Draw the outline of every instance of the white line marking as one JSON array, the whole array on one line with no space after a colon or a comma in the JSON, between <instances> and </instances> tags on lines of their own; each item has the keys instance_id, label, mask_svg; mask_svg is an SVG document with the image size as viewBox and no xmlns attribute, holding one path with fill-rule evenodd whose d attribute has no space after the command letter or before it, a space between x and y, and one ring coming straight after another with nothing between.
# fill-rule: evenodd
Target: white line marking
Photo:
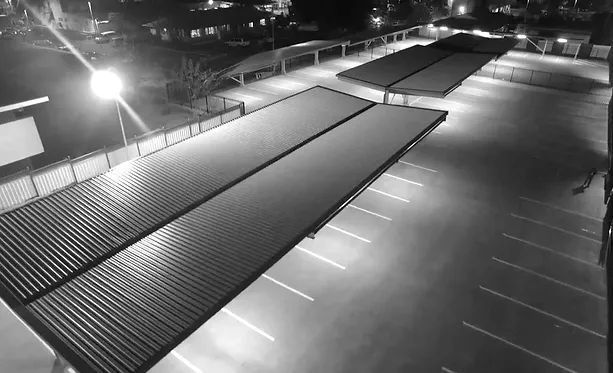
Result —
<instances>
[{"instance_id":1,"label":"white line marking","mask_svg":"<svg viewBox=\"0 0 613 373\"><path fill-rule=\"evenodd\" d=\"M441 369L442 373L459 373L455 371L445 367L441 367Z\"/></svg>"},{"instance_id":2,"label":"white line marking","mask_svg":"<svg viewBox=\"0 0 613 373\"><path fill-rule=\"evenodd\" d=\"M406 179L393 175L388 173L384 173L383 175L394 179L398 180L415 185L422 187L423 187L423 184Z\"/></svg>"},{"instance_id":3,"label":"white line marking","mask_svg":"<svg viewBox=\"0 0 613 373\"><path fill-rule=\"evenodd\" d=\"M236 96L242 97L248 99L260 101L262 100L262 98L249 95L248 95L241 93L235 92L231 92L231 94L233 94Z\"/></svg>"},{"instance_id":4,"label":"white line marking","mask_svg":"<svg viewBox=\"0 0 613 373\"><path fill-rule=\"evenodd\" d=\"M532 356L544 361L569 373L579 373L562 365L554 361L543 356L533 352L523 347L509 341L501 337L495 335L489 332L467 322L463 321L463 325L467 327L492 338L522 351Z\"/></svg>"},{"instance_id":5,"label":"white line marking","mask_svg":"<svg viewBox=\"0 0 613 373\"><path fill-rule=\"evenodd\" d=\"M410 201L406 199L390 194L374 188L370 187L366 188L371 191L375 192L388 197L399 200L406 203L410 203Z\"/></svg>"},{"instance_id":6,"label":"white line marking","mask_svg":"<svg viewBox=\"0 0 613 373\"><path fill-rule=\"evenodd\" d=\"M501 234L505 237L525 244L557 255L565 258L571 260L593 267L602 270L603 268L597 264L566 254L562 253L558 251L530 241L526 240L504 233Z\"/></svg>"},{"instance_id":7,"label":"white line marking","mask_svg":"<svg viewBox=\"0 0 613 373\"><path fill-rule=\"evenodd\" d=\"M246 89L255 91L261 93L278 96L279 95L281 94L274 92L257 87L251 86L253 85L249 85L244 87L246 88Z\"/></svg>"},{"instance_id":8,"label":"white line marking","mask_svg":"<svg viewBox=\"0 0 613 373\"><path fill-rule=\"evenodd\" d=\"M367 243L371 243L371 241L367 239L347 231L335 226L330 224L326 224L325 226L332 229L347 235L351 237Z\"/></svg>"},{"instance_id":9,"label":"white line marking","mask_svg":"<svg viewBox=\"0 0 613 373\"><path fill-rule=\"evenodd\" d=\"M381 215L365 209L359 207L351 204L348 205L348 206L355 209L359 210L377 217L381 218L385 220L392 221L392 219L388 217Z\"/></svg>"},{"instance_id":10,"label":"white line marking","mask_svg":"<svg viewBox=\"0 0 613 373\"><path fill-rule=\"evenodd\" d=\"M187 359L183 356L174 350L172 351L171 352L171 356L172 355L184 364L193 371L197 373L203 373L203 371L201 370Z\"/></svg>"},{"instance_id":11,"label":"white line marking","mask_svg":"<svg viewBox=\"0 0 613 373\"><path fill-rule=\"evenodd\" d=\"M600 223L601 219L591 216L582 213L577 211L567 209L554 205L536 200L526 197L520 196L519 198L523 200L548 207L554 209L586 218L592 220L596 221Z\"/></svg>"},{"instance_id":12,"label":"white line marking","mask_svg":"<svg viewBox=\"0 0 613 373\"><path fill-rule=\"evenodd\" d=\"M424 97L422 96L419 97L410 103L409 106L413 105L419 101Z\"/></svg>"},{"instance_id":13,"label":"white line marking","mask_svg":"<svg viewBox=\"0 0 613 373\"><path fill-rule=\"evenodd\" d=\"M588 237L582 235L574 232L570 231L548 224L544 222L532 219L522 216L511 213L510 215L515 218L523 220L539 225L564 233L580 238L588 240L596 243L601 244L601 241Z\"/></svg>"},{"instance_id":14,"label":"white line marking","mask_svg":"<svg viewBox=\"0 0 613 373\"><path fill-rule=\"evenodd\" d=\"M314 298L311 297L287 285L265 274L261 276L280 286L304 298L310 301L314 301Z\"/></svg>"},{"instance_id":15,"label":"white line marking","mask_svg":"<svg viewBox=\"0 0 613 373\"><path fill-rule=\"evenodd\" d=\"M436 173L438 173L438 171L411 163L405 161L399 160L400 163L408 165L421 169L431 172Z\"/></svg>"},{"instance_id":16,"label":"white line marking","mask_svg":"<svg viewBox=\"0 0 613 373\"><path fill-rule=\"evenodd\" d=\"M553 282L559 285L567 287L574 290L594 297L605 302L606 298L605 297L597 294L575 286L567 283L529 269L506 261L496 257L492 257L492 260L516 269Z\"/></svg>"},{"instance_id":17,"label":"white line marking","mask_svg":"<svg viewBox=\"0 0 613 373\"><path fill-rule=\"evenodd\" d=\"M16 319L20 321L22 325L36 337L41 343L50 353L52 356L56 356L54 351L46 341L42 339L42 337L37 334L25 321L21 319L21 317L16 314L2 298L0 298L0 302Z\"/></svg>"},{"instance_id":18,"label":"white line marking","mask_svg":"<svg viewBox=\"0 0 613 373\"><path fill-rule=\"evenodd\" d=\"M275 341L275 338L270 335L237 315L232 312L226 308L222 308L222 310L221 311L225 313L249 328L268 339L273 342Z\"/></svg>"},{"instance_id":19,"label":"white line marking","mask_svg":"<svg viewBox=\"0 0 613 373\"><path fill-rule=\"evenodd\" d=\"M534 311L542 314L549 317L590 334L594 335L601 338L606 339L606 336L602 334L582 326L560 317L538 308L506 295L502 294L490 289L480 285L479 288L484 291L525 307Z\"/></svg>"},{"instance_id":20,"label":"white line marking","mask_svg":"<svg viewBox=\"0 0 613 373\"><path fill-rule=\"evenodd\" d=\"M295 247L300 250L314 257L334 266L343 270L347 269L346 268L346 267L335 262L309 250L296 245Z\"/></svg>"}]
</instances>

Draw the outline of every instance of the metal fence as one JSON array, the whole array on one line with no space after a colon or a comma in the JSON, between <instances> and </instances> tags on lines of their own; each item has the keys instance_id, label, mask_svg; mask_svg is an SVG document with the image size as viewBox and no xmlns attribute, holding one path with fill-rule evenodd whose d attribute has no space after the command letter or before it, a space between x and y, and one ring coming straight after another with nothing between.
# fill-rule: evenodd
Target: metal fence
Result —
<instances>
[{"instance_id":1,"label":"metal fence","mask_svg":"<svg viewBox=\"0 0 613 373\"><path fill-rule=\"evenodd\" d=\"M581 93L593 94L606 96L610 93L610 89L605 82L593 79L562 74L556 73L532 70L497 64L498 63L491 63L484 66L473 75L477 76L481 76L513 82L521 83Z\"/></svg>"},{"instance_id":2,"label":"metal fence","mask_svg":"<svg viewBox=\"0 0 613 373\"><path fill-rule=\"evenodd\" d=\"M240 103L231 106L227 106L216 116L205 119L200 119L167 129L160 129L130 140L127 147L119 146L102 149L75 159L68 158L64 160L33 171L27 170L0 180L0 211L16 207L32 199L45 196L62 189L100 175L124 162L152 153L209 130L239 117L244 114L244 103ZM219 99L226 106L229 101Z\"/></svg>"}]
</instances>

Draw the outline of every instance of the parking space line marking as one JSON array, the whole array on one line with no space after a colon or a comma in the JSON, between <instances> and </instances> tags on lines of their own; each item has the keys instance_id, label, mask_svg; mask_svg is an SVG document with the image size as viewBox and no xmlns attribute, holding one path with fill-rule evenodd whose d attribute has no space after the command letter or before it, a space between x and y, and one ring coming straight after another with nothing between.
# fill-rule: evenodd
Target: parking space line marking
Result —
<instances>
[{"instance_id":1,"label":"parking space line marking","mask_svg":"<svg viewBox=\"0 0 613 373\"><path fill-rule=\"evenodd\" d=\"M505 237L525 244L551 253L565 258L571 260L602 270L604 269L600 265L566 254L562 253L558 251L533 242L509 235L505 233L501 233Z\"/></svg>"},{"instance_id":2,"label":"parking space line marking","mask_svg":"<svg viewBox=\"0 0 613 373\"><path fill-rule=\"evenodd\" d=\"M558 321L588 333L604 339L607 337L602 334L587 328L565 319L533 306L511 297L500 293L480 285L479 288L484 291L522 306L552 318Z\"/></svg>"},{"instance_id":3,"label":"parking space line marking","mask_svg":"<svg viewBox=\"0 0 613 373\"><path fill-rule=\"evenodd\" d=\"M384 216L374 212L361 208L352 204L349 204L348 206L355 209L369 214L383 219L385 220L392 221L392 219L388 217Z\"/></svg>"},{"instance_id":4,"label":"parking space line marking","mask_svg":"<svg viewBox=\"0 0 613 373\"><path fill-rule=\"evenodd\" d=\"M510 215L515 218L533 223L539 225L564 233L580 238L588 240L596 243L601 244L601 241L570 231L551 225L541 221L536 220L512 213Z\"/></svg>"},{"instance_id":5,"label":"parking space line marking","mask_svg":"<svg viewBox=\"0 0 613 373\"><path fill-rule=\"evenodd\" d=\"M314 257L323 261L340 269L344 270L347 268L346 267L335 262L331 260L313 252L297 245L294 247Z\"/></svg>"},{"instance_id":6,"label":"parking space line marking","mask_svg":"<svg viewBox=\"0 0 613 373\"><path fill-rule=\"evenodd\" d=\"M419 97L411 102L409 105L409 106L413 105L419 101L424 97L422 96Z\"/></svg>"},{"instance_id":7,"label":"parking space line marking","mask_svg":"<svg viewBox=\"0 0 613 373\"><path fill-rule=\"evenodd\" d=\"M367 239L352 233L340 228L330 224L326 224L325 226L332 229L347 235L351 237L367 243L371 243L371 241Z\"/></svg>"},{"instance_id":8,"label":"parking space line marking","mask_svg":"<svg viewBox=\"0 0 613 373\"><path fill-rule=\"evenodd\" d=\"M222 308L222 310L221 311L225 313L244 325L261 335L266 338L273 342L275 341L275 338L270 335L257 327L250 323L246 320L242 318L235 314L231 311L226 308Z\"/></svg>"},{"instance_id":9,"label":"parking space line marking","mask_svg":"<svg viewBox=\"0 0 613 373\"><path fill-rule=\"evenodd\" d=\"M280 286L304 298L310 301L314 301L314 298L311 297L287 285L265 274L261 276Z\"/></svg>"},{"instance_id":10,"label":"parking space line marking","mask_svg":"<svg viewBox=\"0 0 613 373\"><path fill-rule=\"evenodd\" d=\"M520 196L519 198L523 200L527 201L544 206L571 214L572 214L583 217L587 219L593 220L600 223L601 219L576 211L567 209L554 205L536 200L526 197Z\"/></svg>"},{"instance_id":11,"label":"parking space line marking","mask_svg":"<svg viewBox=\"0 0 613 373\"><path fill-rule=\"evenodd\" d=\"M416 168L422 169L430 172L437 173L438 173L438 171L411 163L405 161L399 160L399 164L400 163L412 166Z\"/></svg>"},{"instance_id":12,"label":"parking space line marking","mask_svg":"<svg viewBox=\"0 0 613 373\"><path fill-rule=\"evenodd\" d=\"M174 350L170 352L172 353L171 354L180 361L193 371L197 373L203 373L203 371L201 370L187 359L183 356Z\"/></svg>"},{"instance_id":13,"label":"parking space line marking","mask_svg":"<svg viewBox=\"0 0 613 373\"><path fill-rule=\"evenodd\" d=\"M370 187L366 188L371 191L375 192L388 197L399 200L406 203L410 203L410 201L406 199L390 194L374 188Z\"/></svg>"},{"instance_id":14,"label":"parking space line marking","mask_svg":"<svg viewBox=\"0 0 613 373\"><path fill-rule=\"evenodd\" d=\"M519 350L548 363L565 371L569 373L579 373L558 363L541 355L531 351L521 346L509 341L505 339L469 323L463 321L464 326L504 343Z\"/></svg>"},{"instance_id":15,"label":"parking space line marking","mask_svg":"<svg viewBox=\"0 0 613 373\"><path fill-rule=\"evenodd\" d=\"M455 371L445 367L441 367L441 369L442 373L459 373Z\"/></svg>"},{"instance_id":16,"label":"parking space line marking","mask_svg":"<svg viewBox=\"0 0 613 373\"><path fill-rule=\"evenodd\" d=\"M248 85L243 88L245 88L249 90L252 90L261 93L277 96L281 94L274 92L271 92L273 91L263 89L258 87L254 87L253 85Z\"/></svg>"},{"instance_id":17,"label":"parking space line marking","mask_svg":"<svg viewBox=\"0 0 613 373\"><path fill-rule=\"evenodd\" d=\"M234 95L237 96L242 97L249 100L261 101L262 99L261 97L257 97L241 93L237 92L233 92Z\"/></svg>"},{"instance_id":18,"label":"parking space line marking","mask_svg":"<svg viewBox=\"0 0 613 373\"><path fill-rule=\"evenodd\" d=\"M556 279L546 275L544 275L529 269L506 261L496 257L492 257L492 260L516 269L553 282L559 285L567 287L574 290L594 297L605 302L606 298L605 297L589 291Z\"/></svg>"},{"instance_id":19,"label":"parking space line marking","mask_svg":"<svg viewBox=\"0 0 613 373\"><path fill-rule=\"evenodd\" d=\"M383 175L394 179L418 186L423 187L423 184L406 179L393 175L388 173L384 173Z\"/></svg>"}]
</instances>

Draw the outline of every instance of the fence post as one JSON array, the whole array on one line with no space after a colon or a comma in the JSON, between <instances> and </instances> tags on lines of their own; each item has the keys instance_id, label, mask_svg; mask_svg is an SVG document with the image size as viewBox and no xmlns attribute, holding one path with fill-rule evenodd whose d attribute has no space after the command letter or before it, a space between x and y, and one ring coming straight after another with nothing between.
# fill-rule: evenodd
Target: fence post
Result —
<instances>
[{"instance_id":1,"label":"fence post","mask_svg":"<svg viewBox=\"0 0 613 373\"><path fill-rule=\"evenodd\" d=\"M511 72L510 80L508 81L512 82L513 77L515 69L513 66L512 70L512 74Z\"/></svg>"},{"instance_id":2,"label":"fence post","mask_svg":"<svg viewBox=\"0 0 613 373\"><path fill-rule=\"evenodd\" d=\"M240 114L241 116L245 115L245 103L243 102L242 101L239 105L240 110Z\"/></svg>"},{"instance_id":3,"label":"fence post","mask_svg":"<svg viewBox=\"0 0 613 373\"><path fill-rule=\"evenodd\" d=\"M492 78L495 79L495 75L497 67L497 66L495 63L494 68L493 74Z\"/></svg>"},{"instance_id":4,"label":"fence post","mask_svg":"<svg viewBox=\"0 0 613 373\"><path fill-rule=\"evenodd\" d=\"M531 70L531 76L530 74L529 84L532 84L532 80L534 72L534 70Z\"/></svg>"},{"instance_id":5,"label":"fence post","mask_svg":"<svg viewBox=\"0 0 613 373\"><path fill-rule=\"evenodd\" d=\"M223 102L224 112L226 109L226 99L227 98L223 97Z\"/></svg>"},{"instance_id":6,"label":"fence post","mask_svg":"<svg viewBox=\"0 0 613 373\"><path fill-rule=\"evenodd\" d=\"M208 95L205 95L206 111L208 113L210 112L209 109Z\"/></svg>"},{"instance_id":7,"label":"fence post","mask_svg":"<svg viewBox=\"0 0 613 373\"><path fill-rule=\"evenodd\" d=\"M373 59L374 47L372 47L371 50L371 59Z\"/></svg>"},{"instance_id":8,"label":"fence post","mask_svg":"<svg viewBox=\"0 0 613 373\"><path fill-rule=\"evenodd\" d=\"M142 156L139 143L139 139L136 139L135 143L137 148L137 153L139 157ZM127 147L126 149L126 157L127 155Z\"/></svg>"},{"instance_id":9,"label":"fence post","mask_svg":"<svg viewBox=\"0 0 613 373\"><path fill-rule=\"evenodd\" d=\"M165 147L169 146L168 145L167 136L167 131L165 127L163 127L164 138L165 142Z\"/></svg>"}]
</instances>

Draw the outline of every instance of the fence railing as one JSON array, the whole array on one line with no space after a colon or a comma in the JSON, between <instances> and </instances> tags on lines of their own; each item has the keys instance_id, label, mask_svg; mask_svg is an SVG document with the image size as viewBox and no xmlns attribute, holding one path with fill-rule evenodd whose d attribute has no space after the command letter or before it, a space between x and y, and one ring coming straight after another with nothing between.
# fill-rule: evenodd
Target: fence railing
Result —
<instances>
[{"instance_id":1,"label":"fence railing","mask_svg":"<svg viewBox=\"0 0 613 373\"><path fill-rule=\"evenodd\" d=\"M575 92L606 96L610 94L610 89L606 82L593 79L550 72L539 71L497 64L498 63L491 63L484 66L473 75L478 76L482 76L507 81L563 90Z\"/></svg>"},{"instance_id":2,"label":"fence railing","mask_svg":"<svg viewBox=\"0 0 613 373\"><path fill-rule=\"evenodd\" d=\"M129 140L127 147L117 146L110 148L105 148L74 159L69 158L36 170L27 170L0 180L0 212L16 207L32 199L45 196L70 186L100 175L114 167L133 159L150 154L209 130L239 117L245 113L243 102L228 107L229 101L218 97L221 104L226 106L215 116L204 119L200 118L171 128L162 128Z\"/></svg>"}]
</instances>

